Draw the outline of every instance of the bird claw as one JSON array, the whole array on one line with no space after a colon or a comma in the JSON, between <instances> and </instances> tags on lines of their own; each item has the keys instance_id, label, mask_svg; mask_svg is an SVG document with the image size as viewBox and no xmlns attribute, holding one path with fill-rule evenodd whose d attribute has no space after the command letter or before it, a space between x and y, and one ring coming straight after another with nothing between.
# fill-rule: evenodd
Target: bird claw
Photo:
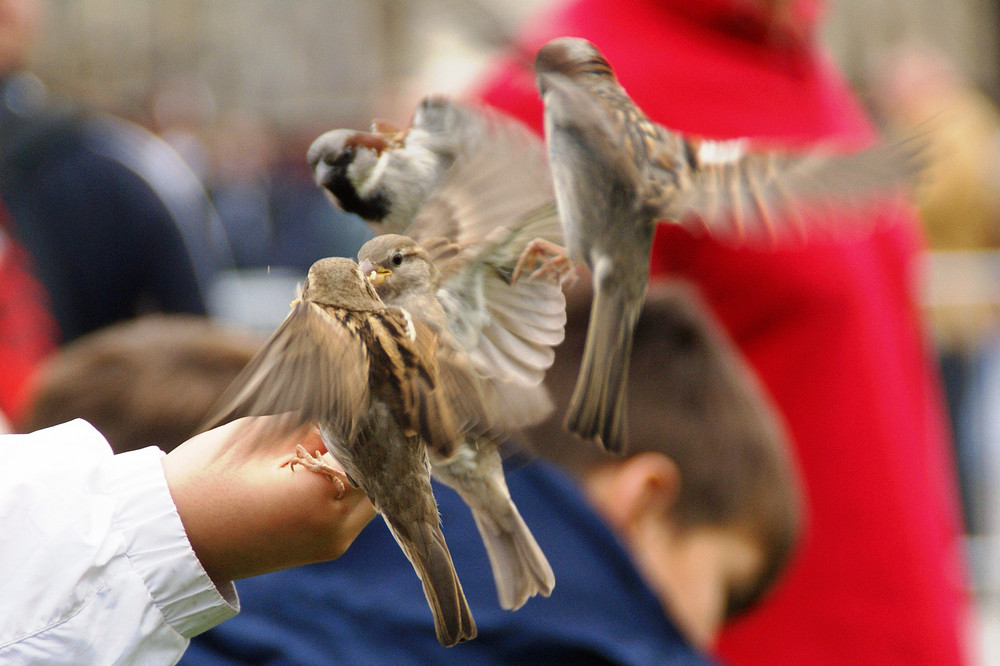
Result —
<instances>
[{"instance_id":1,"label":"bird claw","mask_svg":"<svg viewBox=\"0 0 1000 666\"><path fill-rule=\"evenodd\" d=\"M516 265L511 278L511 284L515 284L520 277L522 273L530 271L528 279L553 279L557 284L561 284L570 276L573 267L565 248L542 238L536 238L526 245Z\"/></svg>"},{"instance_id":2,"label":"bird claw","mask_svg":"<svg viewBox=\"0 0 1000 666\"><path fill-rule=\"evenodd\" d=\"M343 472L334 465L331 461L335 462L329 452L321 452L317 450L315 454L311 454L301 445L297 445L295 455L281 465L287 465L293 471L296 464L301 465L308 470L325 476L339 488L335 499L341 500L347 490L343 479L346 478Z\"/></svg>"}]
</instances>

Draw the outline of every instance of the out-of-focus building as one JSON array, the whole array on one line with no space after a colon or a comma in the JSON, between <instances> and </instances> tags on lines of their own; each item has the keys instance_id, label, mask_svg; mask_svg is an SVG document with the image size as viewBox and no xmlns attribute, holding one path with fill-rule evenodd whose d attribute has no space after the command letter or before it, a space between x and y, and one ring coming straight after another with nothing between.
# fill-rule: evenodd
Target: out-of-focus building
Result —
<instances>
[{"instance_id":1,"label":"out-of-focus building","mask_svg":"<svg viewBox=\"0 0 1000 666\"><path fill-rule=\"evenodd\" d=\"M47 36L37 54L35 69L50 83L123 115L135 116L158 84L176 76L197 77L213 92L218 109L249 108L281 126L332 122L364 125L374 115L393 115L404 121L416 97L430 91L458 91L490 53L531 12L543 9L554 0L367 0L295 0L48 0ZM997 38L998 4L985 0L958 0L944 4L928 0L837 0L826 7L825 37L838 61L857 85L864 88L866 74L888 49L903 40L922 40L946 54L972 81L992 97L1000 99L1000 42Z\"/></svg>"},{"instance_id":2,"label":"out-of-focus building","mask_svg":"<svg viewBox=\"0 0 1000 666\"><path fill-rule=\"evenodd\" d=\"M214 96L213 104L220 114L235 108L250 109L283 128L321 123L365 126L372 116L393 114L405 122L416 98L430 91L455 92L476 73L476 66L517 27L527 12L546 3L537 1L485 2L382 0L355 2L348 0L191 0L47 0L46 36L36 54L34 69L53 86L108 110L132 117L139 114L158 85L178 77L201 81Z\"/></svg>"},{"instance_id":3,"label":"out-of-focus building","mask_svg":"<svg viewBox=\"0 0 1000 666\"><path fill-rule=\"evenodd\" d=\"M36 56L35 69L53 85L102 107L127 115L136 115L157 85L178 75L202 80L215 97L214 103L220 112L234 108L249 108L286 125L323 118L360 119L371 111L390 73L386 56L395 31L389 0L355 3L345 0L170 0L47 0L46 35Z\"/></svg>"}]
</instances>

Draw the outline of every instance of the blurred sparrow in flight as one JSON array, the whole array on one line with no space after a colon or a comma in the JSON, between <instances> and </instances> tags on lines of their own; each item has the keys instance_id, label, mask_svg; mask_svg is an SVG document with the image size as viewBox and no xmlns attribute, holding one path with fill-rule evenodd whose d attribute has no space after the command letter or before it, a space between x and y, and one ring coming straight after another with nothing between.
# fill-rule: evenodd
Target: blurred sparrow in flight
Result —
<instances>
[{"instance_id":1,"label":"blurred sparrow in flight","mask_svg":"<svg viewBox=\"0 0 1000 666\"><path fill-rule=\"evenodd\" d=\"M690 140L653 122L636 106L618 82L609 63L591 43L579 38L558 38L541 47L535 61L537 83L544 102L544 126L556 198L570 260L585 263L591 271L594 294L583 361L566 417L567 428L583 437L596 439L610 452L621 453L626 445L626 391L632 336L648 282L650 249L657 220L678 223L731 239L759 238L765 240L803 233L806 227L844 225L846 215L823 215L829 203L862 205L913 176L920 146L913 140L873 148L856 154L789 154L748 152L744 141L715 142Z\"/></svg>"}]
</instances>

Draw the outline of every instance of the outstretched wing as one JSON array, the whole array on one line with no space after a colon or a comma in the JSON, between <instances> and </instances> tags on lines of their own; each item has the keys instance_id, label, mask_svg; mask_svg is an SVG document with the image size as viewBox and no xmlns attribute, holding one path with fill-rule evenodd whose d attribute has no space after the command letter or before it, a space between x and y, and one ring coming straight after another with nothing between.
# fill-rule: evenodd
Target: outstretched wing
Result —
<instances>
[{"instance_id":1,"label":"outstretched wing","mask_svg":"<svg viewBox=\"0 0 1000 666\"><path fill-rule=\"evenodd\" d=\"M482 376L529 385L539 383L553 359L553 347L562 341L566 305L559 283L527 279L511 284L511 274L527 243L538 238L562 244L562 230L553 199L549 171L543 143L520 123L504 117L487 118L491 134L475 154L456 161L420 212L408 231L428 252L441 277L438 297L446 312L450 332Z\"/></svg>"},{"instance_id":2,"label":"outstretched wing","mask_svg":"<svg viewBox=\"0 0 1000 666\"><path fill-rule=\"evenodd\" d=\"M662 212L665 216L686 224L703 225L711 233L725 237L775 239L789 236L802 237L818 227L828 232L862 224L869 216L849 214L851 210L860 210L878 198L900 191L915 179L922 166L923 140L915 136L881 144L853 154L819 150L800 153L752 152L745 141L712 142L686 142L687 154L690 161L690 181L683 182L674 202Z\"/></svg>"},{"instance_id":3,"label":"outstretched wing","mask_svg":"<svg viewBox=\"0 0 1000 666\"><path fill-rule=\"evenodd\" d=\"M561 242L560 229L552 201L552 189L543 142L524 125L491 109L449 102L463 111L464 124L471 127L460 133L465 139L452 165L444 174L405 233L422 244L433 238L444 238L463 246L487 237L499 228L508 227L512 221L533 211L548 219L550 225L544 229L548 241Z\"/></svg>"},{"instance_id":4,"label":"outstretched wing","mask_svg":"<svg viewBox=\"0 0 1000 666\"><path fill-rule=\"evenodd\" d=\"M369 359L364 346L353 330L345 326L337 312L311 302L299 300L294 303L290 313L224 393L204 426L207 429L244 416L283 415L266 436L276 435L275 430L287 433L306 423L324 422L347 437L352 436L356 422L367 411L369 402Z\"/></svg>"}]
</instances>

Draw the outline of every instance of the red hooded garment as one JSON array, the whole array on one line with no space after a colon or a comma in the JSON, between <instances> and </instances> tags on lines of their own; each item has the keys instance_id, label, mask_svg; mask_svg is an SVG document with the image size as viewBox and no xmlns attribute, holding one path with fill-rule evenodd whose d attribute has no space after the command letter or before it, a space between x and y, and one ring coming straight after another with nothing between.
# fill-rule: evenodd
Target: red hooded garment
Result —
<instances>
[{"instance_id":1,"label":"red hooded garment","mask_svg":"<svg viewBox=\"0 0 1000 666\"><path fill-rule=\"evenodd\" d=\"M786 575L763 605L723 631L717 654L730 663L767 665L956 664L965 662L968 605L960 556L958 502L940 389L916 303L921 242L914 217L896 207L873 235L845 240L817 240L804 248L773 251L733 248L671 225L660 225L653 251L652 276L676 275L696 282L779 406L791 432L808 502L806 536ZM606 55L626 90L653 120L680 131L709 138L753 137L771 145L799 146L821 140L851 147L862 147L875 139L872 127L844 81L826 57L809 46L817 5L798 3L792 20L801 36L765 30L752 2L727 0L575 0L533 23L520 44L530 55L551 38L564 35L588 38ZM542 107L530 68L514 59L500 62L477 91L480 98L541 130Z\"/></svg>"}]
</instances>

